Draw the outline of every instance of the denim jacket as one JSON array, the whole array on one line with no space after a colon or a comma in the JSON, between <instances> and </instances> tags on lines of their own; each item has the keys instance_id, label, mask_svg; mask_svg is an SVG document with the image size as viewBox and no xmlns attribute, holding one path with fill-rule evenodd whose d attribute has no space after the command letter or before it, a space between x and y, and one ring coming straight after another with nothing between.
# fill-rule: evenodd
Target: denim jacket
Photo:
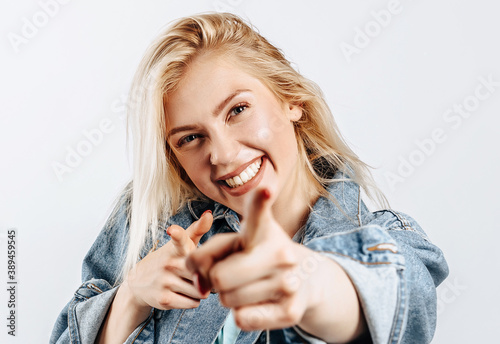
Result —
<instances>
[{"instance_id":1,"label":"denim jacket","mask_svg":"<svg viewBox=\"0 0 500 344\"><path fill-rule=\"evenodd\" d=\"M325 197L319 198L313 207L305 226L295 234L293 240L337 262L346 272L356 288L373 343L430 343L435 330L436 318L436 287L448 276L448 267L441 250L430 242L429 238L411 217L393 210L370 212L361 200L359 186L346 179L331 185L328 190L337 202ZM128 237L128 223L125 202L131 202L122 196L118 221L108 221L84 259L82 274L83 283L59 315L51 336L50 343L94 343L98 332L119 286L113 287L125 255ZM148 318L131 333L125 343L168 343L209 344L214 342L230 310L221 306L217 294L211 294L207 299L202 300L198 308L192 309L152 310ZM214 218L212 228L201 238L200 245L218 233L239 231L239 218L233 210L215 202L192 201L179 212L161 224L162 230L175 223L185 229L206 210L211 208ZM269 331L240 332L236 343L325 343L295 327ZM168 243L169 237L164 230L157 247ZM150 243L141 253L142 258L153 248ZM337 171L336 179L345 177ZM312 269L315 262L308 262Z\"/></svg>"}]
</instances>

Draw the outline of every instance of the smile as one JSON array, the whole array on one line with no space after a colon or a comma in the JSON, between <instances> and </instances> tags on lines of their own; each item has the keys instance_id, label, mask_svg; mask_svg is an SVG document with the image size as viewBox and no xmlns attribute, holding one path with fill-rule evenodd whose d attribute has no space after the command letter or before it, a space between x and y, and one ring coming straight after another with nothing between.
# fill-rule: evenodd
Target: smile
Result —
<instances>
[{"instance_id":1,"label":"smile","mask_svg":"<svg viewBox=\"0 0 500 344\"><path fill-rule=\"evenodd\" d=\"M253 179L260 169L262 162L260 159L250 165L243 171L238 175L231 178L225 180L226 183L229 187L234 188L241 186Z\"/></svg>"}]
</instances>

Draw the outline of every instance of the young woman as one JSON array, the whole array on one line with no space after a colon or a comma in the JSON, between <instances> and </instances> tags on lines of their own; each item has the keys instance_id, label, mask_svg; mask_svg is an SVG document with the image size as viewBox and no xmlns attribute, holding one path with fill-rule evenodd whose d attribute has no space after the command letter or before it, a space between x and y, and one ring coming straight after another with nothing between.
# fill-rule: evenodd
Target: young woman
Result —
<instances>
[{"instance_id":1,"label":"young woman","mask_svg":"<svg viewBox=\"0 0 500 344\"><path fill-rule=\"evenodd\" d=\"M304 343L343 343L350 342L399 343L428 343L433 336L436 319L436 287L447 276L448 270L441 251L433 245L413 219L393 210L369 212L360 197L361 189L377 194L366 166L345 144L318 87L294 70L281 52L239 18L230 14L205 14L177 20L148 49L137 72L131 92L129 120L134 136L134 174L106 225L83 262L83 283L58 318L51 339L51 343Z\"/></svg>"}]
</instances>

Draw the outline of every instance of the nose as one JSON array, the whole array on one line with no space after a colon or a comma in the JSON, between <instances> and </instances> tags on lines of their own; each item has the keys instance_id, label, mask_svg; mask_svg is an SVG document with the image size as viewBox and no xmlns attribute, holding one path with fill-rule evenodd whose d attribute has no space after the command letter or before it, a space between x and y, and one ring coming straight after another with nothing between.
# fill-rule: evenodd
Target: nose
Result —
<instances>
[{"instance_id":1,"label":"nose","mask_svg":"<svg viewBox=\"0 0 500 344\"><path fill-rule=\"evenodd\" d=\"M211 165L219 165L226 166L231 164L236 158L241 148L239 142L230 138L226 133L222 133L224 134L219 134L211 138L210 153L210 161Z\"/></svg>"}]
</instances>

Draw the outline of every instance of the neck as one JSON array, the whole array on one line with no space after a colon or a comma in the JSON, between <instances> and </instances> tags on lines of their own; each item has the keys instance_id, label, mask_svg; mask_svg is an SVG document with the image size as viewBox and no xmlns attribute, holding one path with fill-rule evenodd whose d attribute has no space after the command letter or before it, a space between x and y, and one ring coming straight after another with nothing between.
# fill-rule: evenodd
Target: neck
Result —
<instances>
[{"instance_id":1,"label":"neck","mask_svg":"<svg viewBox=\"0 0 500 344\"><path fill-rule=\"evenodd\" d=\"M319 194L310 178L302 168L298 167L294 170L294 175L287 184L276 201L273 206L273 214L276 220L291 238L305 224L309 215L311 206L313 205L319 196Z\"/></svg>"}]
</instances>

